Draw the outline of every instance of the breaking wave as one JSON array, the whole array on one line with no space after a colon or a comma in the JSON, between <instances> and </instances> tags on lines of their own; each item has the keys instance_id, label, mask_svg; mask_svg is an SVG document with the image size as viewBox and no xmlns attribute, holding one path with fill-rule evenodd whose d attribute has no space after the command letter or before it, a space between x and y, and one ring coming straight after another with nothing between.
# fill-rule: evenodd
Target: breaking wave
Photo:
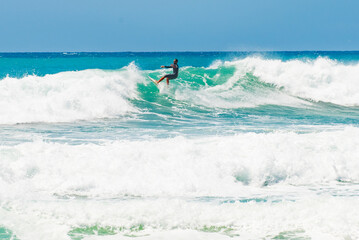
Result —
<instances>
[{"instance_id":1,"label":"breaking wave","mask_svg":"<svg viewBox=\"0 0 359 240\"><path fill-rule=\"evenodd\" d=\"M292 60L286 61L260 58L256 57L248 57L243 59L224 62L217 61L207 68L201 67L182 67L178 79L171 81L170 88L163 82L160 86L160 91L146 79L147 75L158 78L164 74L166 70L141 70L133 63L119 70L107 71L98 69L57 73L52 75L38 76L27 76L19 79L7 77L0 81L0 124L6 124L40 122L69 122L79 120L90 120L100 118L114 118L149 110L148 104L163 104L163 99L172 99L174 104L181 104L182 107L189 108L196 106L212 109L220 108L225 109L251 108L263 105L273 105L297 107L306 107L319 102L326 102L349 107L359 105L359 64L346 64L326 58L319 58L312 60Z\"/></svg>"}]
</instances>

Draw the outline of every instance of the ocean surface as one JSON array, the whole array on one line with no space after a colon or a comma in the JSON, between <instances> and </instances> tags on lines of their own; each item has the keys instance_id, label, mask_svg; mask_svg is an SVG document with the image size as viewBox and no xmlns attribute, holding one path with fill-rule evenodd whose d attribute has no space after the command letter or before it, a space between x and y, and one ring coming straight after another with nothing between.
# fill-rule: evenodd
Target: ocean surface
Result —
<instances>
[{"instance_id":1,"label":"ocean surface","mask_svg":"<svg viewBox=\"0 0 359 240\"><path fill-rule=\"evenodd\" d=\"M72 53L0 53L0 240L43 240L183 239L297 239L341 239L350 240L359 239L359 52L236 52ZM180 69L178 79L171 81L168 87L164 80L157 88L147 77L158 79L172 69L161 69L160 65L169 65L178 57Z\"/></svg>"}]
</instances>

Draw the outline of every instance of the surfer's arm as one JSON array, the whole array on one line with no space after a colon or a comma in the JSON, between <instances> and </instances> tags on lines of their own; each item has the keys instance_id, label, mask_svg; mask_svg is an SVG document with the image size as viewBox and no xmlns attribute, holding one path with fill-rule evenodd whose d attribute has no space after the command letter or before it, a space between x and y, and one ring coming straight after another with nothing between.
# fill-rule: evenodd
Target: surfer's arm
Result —
<instances>
[{"instance_id":1,"label":"surfer's arm","mask_svg":"<svg viewBox=\"0 0 359 240\"><path fill-rule=\"evenodd\" d=\"M173 66L171 65L169 66L161 66L161 68L173 68Z\"/></svg>"}]
</instances>

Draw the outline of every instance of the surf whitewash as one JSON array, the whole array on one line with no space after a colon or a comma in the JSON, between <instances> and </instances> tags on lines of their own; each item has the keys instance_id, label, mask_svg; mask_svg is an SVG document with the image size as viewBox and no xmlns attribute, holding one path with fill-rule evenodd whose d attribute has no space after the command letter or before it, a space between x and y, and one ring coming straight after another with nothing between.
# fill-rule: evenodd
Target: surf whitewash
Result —
<instances>
[{"instance_id":1,"label":"surf whitewash","mask_svg":"<svg viewBox=\"0 0 359 240\"><path fill-rule=\"evenodd\" d=\"M32 240L37 239L125 239L135 237L142 239L358 239L359 213L359 52L261 52L252 53L230 52L206 52L199 53L1 53L0 59L0 239ZM170 81L169 88L163 81L157 88L147 77L157 79L172 70L160 69L160 65L167 65L178 57L180 69L178 78Z\"/></svg>"}]
</instances>

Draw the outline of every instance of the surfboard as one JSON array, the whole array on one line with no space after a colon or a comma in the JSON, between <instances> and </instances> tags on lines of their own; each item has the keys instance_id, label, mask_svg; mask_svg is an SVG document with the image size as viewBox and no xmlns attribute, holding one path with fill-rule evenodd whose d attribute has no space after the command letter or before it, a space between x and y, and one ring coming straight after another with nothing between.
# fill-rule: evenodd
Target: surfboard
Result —
<instances>
[{"instance_id":1,"label":"surfboard","mask_svg":"<svg viewBox=\"0 0 359 240\"><path fill-rule=\"evenodd\" d=\"M158 86L157 81L154 79L148 76L151 81L157 86Z\"/></svg>"}]
</instances>

